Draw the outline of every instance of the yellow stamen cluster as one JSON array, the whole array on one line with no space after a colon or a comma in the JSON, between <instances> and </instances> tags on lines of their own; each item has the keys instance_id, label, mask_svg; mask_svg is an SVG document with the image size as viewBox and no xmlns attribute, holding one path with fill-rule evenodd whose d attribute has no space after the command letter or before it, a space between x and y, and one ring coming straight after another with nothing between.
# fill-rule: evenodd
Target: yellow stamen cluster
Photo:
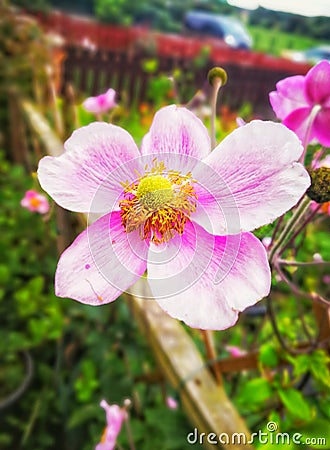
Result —
<instances>
[{"instance_id":1,"label":"yellow stamen cluster","mask_svg":"<svg viewBox=\"0 0 330 450\"><path fill-rule=\"evenodd\" d=\"M148 171L146 166L144 176L139 175L137 181L131 184L127 183L123 184L124 188L124 199L118 203L121 209L122 223L127 233L131 232L135 230L139 230L142 239L147 239L156 244L161 244L168 241L175 236L175 232L182 235L185 225L189 219L190 215L196 210L196 204L197 196L192 184L191 174L183 175L175 171L167 171L163 163L159 163L154 159L154 166L152 170Z\"/></svg>"}]
</instances>

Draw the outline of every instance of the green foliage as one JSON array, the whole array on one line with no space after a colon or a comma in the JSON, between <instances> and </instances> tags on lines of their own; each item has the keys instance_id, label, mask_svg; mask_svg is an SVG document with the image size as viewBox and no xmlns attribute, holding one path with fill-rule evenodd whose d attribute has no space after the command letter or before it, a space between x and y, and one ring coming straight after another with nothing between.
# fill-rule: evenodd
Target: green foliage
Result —
<instances>
[{"instance_id":1,"label":"green foliage","mask_svg":"<svg viewBox=\"0 0 330 450\"><path fill-rule=\"evenodd\" d=\"M297 390L293 388L289 388L287 389L279 389L278 394L283 404L286 408L288 412L295 418L300 419L304 421L308 421L311 417L311 411L307 401L306 401L301 393Z\"/></svg>"},{"instance_id":2,"label":"green foliage","mask_svg":"<svg viewBox=\"0 0 330 450\"><path fill-rule=\"evenodd\" d=\"M14 10L6 6L6 2L0 2L0 146L5 145L9 140L8 134L10 128L9 121L9 104L8 95L12 96L18 93L22 93L25 95L31 95L33 89L38 83L45 84L46 74L46 67L50 57L44 36L36 21L31 18L15 12Z\"/></svg>"},{"instance_id":3,"label":"green foliage","mask_svg":"<svg viewBox=\"0 0 330 450\"><path fill-rule=\"evenodd\" d=\"M314 38L309 34L303 35L281 31L277 27L269 28L262 26L249 25L248 29L253 39L253 50L273 54L277 56L281 55L283 51L288 49L293 50L303 50L323 44L319 39Z\"/></svg>"},{"instance_id":4,"label":"green foliage","mask_svg":"<svg viewBox=\"0 0 330 450\"><path fill-rule=\"evenodd\" d=\"M275 346L272 342L268 343L264 343L260 348L259 353L259 360L262 365L269 367L275 367L277 366L279 361L278 359L277 350Z\"/></svg>"},{"instance_id":5,"label":"green foliage","mask_svg":"<svg viewBox=\"0 0 330 450\"><path fill-rule=\"evenodd\" d=\"M0 81L1 91L11 88L15 88L29 94L34 83L45 81L45 69L49 56L47 49L46 41L42 32L36 21L29 17L16 13L11 9L1 4L0 7L0 64L1 68L0 75Z\"/></svg>"},{"instance_id":6,"label":"green foliage","mask_svg":"<svg viewBox=\"0 0 330 450\"><path fill-rule=\"evenodd\" d=\"M319 349L310 354L302 354L295 357L287 356L287 358L293 366L293 373L297 378L307 373L311 373L315 379L326 386L330 387L330 373L329 368L330 358L324 350Z\"/></svg>"},{"instance_id":7,"label":"green foliage","mask_svg":"<svg viewBox=\"0 0 330 450\"><path fill-rule=\"evenodd\" d=\"M152 102L155 106L155 108L159 108L163 100L170 91L172 87L172 83L168 76L161 75L160 76L152 78L149 83L147 92L146 96L148 100Z\"/></svg>"},{"instance_id":8,"label":"green foliage","mask_svg":"<svg viewBox=\"0 0 330 450\"><path fill-rule=\"evenodd\" d=\"M252 379L241 386L239 393L238 401L243 405L245 405L252 409L257 409L268 400L270 399L273 393L272 389L269 383L265 378L260 377Z\"/></svg>"}]
</instances>

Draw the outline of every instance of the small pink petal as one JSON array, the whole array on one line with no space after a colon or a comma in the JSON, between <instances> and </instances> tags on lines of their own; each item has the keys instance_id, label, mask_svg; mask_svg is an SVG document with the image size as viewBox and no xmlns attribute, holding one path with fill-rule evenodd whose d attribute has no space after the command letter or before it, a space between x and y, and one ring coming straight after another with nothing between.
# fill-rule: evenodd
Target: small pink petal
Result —
<instances>
[{"instance_id":1,"label":"small pink petal","mask_svg":"<svg viewBox=\"0 0 330 450\"><path fill-rule=\"evenodd\" d=\"M306 134L309 126L311 114L312 112L312 108L302 108L293 110L283 121L283 124L289 128L290 130L294 131L301 141L304 142L306 137ZM309 142L312 141L315 136L312 128L309 137Z\"/></svg>"},{"instance_id":2,"label":"small pink petal","mask_svg":"<svg viewBox=\"0 0 330 450\"><path fill-rule=\"evenodd\" d=\"M304 193L310 184L310 179L308 173L302 165L294 162L301 156L302 146L295 134L282 125L271 122L253 121L248 124L235 130L221 142L217 148L193 170L193 176L203 188L196 187L199 205L203 205L190 217L193 221L198 223L211 233L223 235L237 233L241 231L249 231L271 222L294 206Z\"/></svg>"},{"instance_id":3,"label":"small pink petal","mask_svg":"<svg viewBox=\"0 0 330 450\"><path fill-rule=\"evenodd\" d=\"M160 109L155 115L149 133L144 137L141 148L142 154L157 154L162 161L161 155L167 154L175 154L177 161L176 167L166 167L174 170L180 170L184 165L180 163L180 155L191 157L191 161L196 158L196 161L208 155L210 151L210 139L207 130L201 121L188 109L172 105ZM186 167L187 171L192 170ZM167 166L165 155L165 165Z\"/></svg>"},{"instance_id":4,"label":"small pink petal","mask_svg":"<svg viewBox=\"0 0 330 450\"><path fill-rule=\"evenodd\" d=\"M306 96L310 99L310 103L324 105L330 101L330 61L321 61L308 72L305 79L305 88Z\"/></svg>"},{"instance_id":5,"label":"small pink petal","mask_svg":"<svg viewBox=\"0 0 330 450\"><path fill-rule=\"evenodd\" d=\"M241 117L237 117L236 119L236 123L238 127L240 127L246 125L246 121L244 121Z\"/></svg>"},{"instance_id":6,"label":"small pink petal","mask_svg":"<svg viewBox=\"0 0 330 450\"><path fill-rule=\"evenodd\" d=\"M330 284L330 275L324 275L323 280L324 283L326 284Z\"/></svg>"},{"instance_id":7,"label":"small pink petal","mask_svg":"<svg viewBox=\"0 0 330 450\"><path fill-rule=\"evenodd\" d=\"M305 94L304 88L305 84L305 77L301 75L290 77L284 79L280 81L276 84L276 91L272 91L269 95L271 105L277 117L283 120L291 111L300 108L305 107L309 107L310 103L308 99Z\"/></svg>"},{"instance_id":8,"label":"small pink petal","mask_svg":"<svg viewBox=\"0 0 330 450\"><path fill-rule=\"evenodd\" d=\"M270 285L270 271L265 250L259 240L249 233L239 235L222 237L209 235L203 228L189 222L186 226L183 236L172 239L163 250L157 253L150 247L148 266L148 281L157 302L172 317L182 320L191 327L205 329L225 329L233 325L238 317L238 312L255 303L269 293Z\"/></svg>"},{"instance_id":9,"label":"small pink petal","mask_svg":"<svg viewBox=\"0 0 330 450\"><path fill-rule=\"evenodd\" d=\"M330 147L330 108L323 108L317 115L314 121L312 131L313 134L316 138L323 146ZM329 81L330 84L330 78Z\"/></svg>"},{"instance_id":10,"label":"small pink petal","mask_svg":"<svg viewBox=\"0 0 330 450\"><path fill-rule=\"evenodd\" d=\"M167 398L166 396L166 404L169 409L177 409L178 407L178 402L172 397L168 396Z\"/></svg>"},{"instance_id":11,"label":"small pink petal","mask_svg":"<svg viewBox=\"0 0 330 450\"><path fill-rule=\"evenodd\" d=\"M133 284L145 272L148 249L146 242L141 240L138 232L134 231L128 234L124 231L121 221L121 216L119 212L114 212L97 220L78 236L71 246L63 253L59 261L55 278L55 291L57 296L71 298L90 305L100 305L114 301L120 294Z\"/></svg>"},{"instance_id":12,"label":"small pink petal","mask_svg":"<svg viewBox=\"0 0 330 450\"><path fill-rule=\"evenodd\" d=\"M226 350L229 352L230 356L234 357L235 358L242 356L246 354L246 351L241 349L240 347L234 346L226 346Z\"/></svg>"},{"instance_id":13,"label":"small pink petal","mask_svg":"<svg viewBox=\"0 0 330 450\"><path fill-rule=\"evenodd\" d=\"M83 107L88 111L96 114L100 114L108 111L116 106L115 99L116 93L113 89L109 89L107 92L98 96L92 97L87 98L83 103Z\"/></svg>"},{"instance_id":14,"label":"small pink petal","mask_svg":"<svg viewBox=\"0 0 330 450\"><path fill-rule=\"evenodd\" d=\"M122 408L115 404L110 406L105 400L101 400L100 406L105 410L107 423L106 428L101 441L95 448L95 450L114 450L116 445L116 441L122 426L123 422L127 417L127 412Z\"/></svg>"},{"instance_id":15,"label":"small pink petal","mask_svg":"<svg viewBox=\"0 0 330 450\"><path fill-rule=\"evenodd\" d=\"M139 162L133 163L133 159L140 156L139 151L130 135L120 127L102 122L96 122L75 131L65 144L66 152L58 157L45 156L39 163L38 176L41 186L61 207L78 212L94 212L105 213L113 209L116 202L123 189L121 183L136 177L132 165L139 171ZM128 161L132 161L131 166L126 166Z\"/></svg>"}]
</instances>

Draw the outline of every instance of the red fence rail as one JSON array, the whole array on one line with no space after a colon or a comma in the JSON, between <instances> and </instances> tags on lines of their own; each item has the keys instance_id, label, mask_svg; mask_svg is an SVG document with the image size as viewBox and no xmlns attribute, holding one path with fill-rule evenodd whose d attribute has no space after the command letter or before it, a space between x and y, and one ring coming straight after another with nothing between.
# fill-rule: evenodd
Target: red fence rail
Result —
<instances>
[{"instance_id":1,"label":"red fence rail","mask_svg":"<svg viewBox=\"0 0 330 450\"><path fill-rule=\"evenodd\" d=\"M167 34L155 32L145 27L125 27L103 24L91 19L79 16L69 15L59 12L53 12L48 14L39 14L38 19L45 29L61 34L68 45L83 45L86 40L96 48L100 50L107 50L126 51L137 46L152 49L158 56L172 56L189 59L198 57L204 49L208 48L210 61L215 64L238 64L248 66L256 66L260 69L279 70L295 74L299 73L304 74L309 70L309 65L295 62L282 58L275 57L261 53L243 50L234 50L219 39L209 38L202 39L171 34Z\"/></svg>"}]
</instances>

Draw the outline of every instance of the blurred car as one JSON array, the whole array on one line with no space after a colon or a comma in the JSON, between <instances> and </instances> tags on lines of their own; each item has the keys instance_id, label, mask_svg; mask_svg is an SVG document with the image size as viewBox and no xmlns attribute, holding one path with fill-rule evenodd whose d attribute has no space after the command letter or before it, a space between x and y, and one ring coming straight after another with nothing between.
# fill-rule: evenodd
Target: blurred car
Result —
<instances>
[{"instance_id":1,"label":"blurred car","mask_svg":"<svg viewBox=\"0 0 330 450\"><path fill-rule=\"evenodd\" d=\"M325 45L319 46L303 51L288 51L290 50L283 51L282 56L297 62L307 62L315 64L323 60L326 60L330 62L330 46Z\"/></svg>"},{"instance_id":2,"label":"blurred car","mask_svg":"<svg viewBox=\"0 0 330 450\"><path fill-rule=\"evenodd\" d=\"M224 40L225 43L231 47L237 49L251 49L252 45L252 39L248 32L240 21L234 18L202 11L189 11L184 18L184 24L187 30L191 32L199 33L200 35L218 38Z\"/></svg>"}]
</instances>

